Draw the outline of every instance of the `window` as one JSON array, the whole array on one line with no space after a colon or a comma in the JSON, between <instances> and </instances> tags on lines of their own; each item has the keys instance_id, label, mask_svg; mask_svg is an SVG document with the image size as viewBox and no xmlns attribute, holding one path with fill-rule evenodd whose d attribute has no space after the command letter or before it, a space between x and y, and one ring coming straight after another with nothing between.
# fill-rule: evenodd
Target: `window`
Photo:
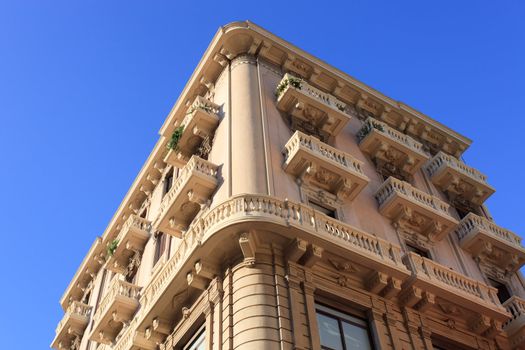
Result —
<instances>
[{"instance_id":1,"label":"window","mask_svg":"<svg viewBox=\"0 0 525 350\"><path fill-rule=\"evenodd\" d=\"M154 259L153 265L155 266L160 259L166 250L169 244L169 241L167 235L159 231L156 235L156 241Z\"/></svg>"},{"instance_id":2,"label":"window","mask_svg":"<svg viewBox=\"0 0 525 350\"><path fill-rule=\"evenodd\" d=\"M174 175L174 171L172 167L166 175L164 179L164 183L163 196L167 193L168 193L171 188L173 184Z\"/></svg>"},{"instance_id":3,"label":"window","mask_svg":"<svg viewBox=\"0 0 525 350\"><path fill-rule=\"evenodd\" d=\"M336 212L334 209L328 208L322 205L316 203L311 200L308 201L308 202L310 206L314 209L323 213L328 216L333 218L337 218L336 216Z\"/></svg>"},{"instance_id":4,"label":"window","mask_svg":"<svg viewBox=\"0 0 525 350\"><path fill-rule=\"evenodd\" d=\"M205 338L205 328L203 325L190 339L186 344L182 346L182 350L204 350L206 349Z\"/></svg>"},{"instance_id":5,"label":"window","mask_svg":"<svg viewBox=\"0 0 525 350\"><path fill-rule=\"evenodd\" d=\"M366 320L344 313L340 312L322 305L317 304L316 309L317 319L320 337L321 349L332 350L350 350L354 349L361 350L370 350L374 348L371 341L368 323Z\"/></svg>"},{"instance_id":6,"label":"window","mask_svg":"<svg viewBox=\"0 0 525 350\"><path fill-rule=\"evenodd\" d=\"M489 282L492 287L494 287L498 290L497 295L500 302L503 303L511 297L511 292L510 294L509 290L506 285L498 281L488 278Z\"/></svg>"},{"instance_id":7,"label":"window","mask_svg":"<svg viewBox=\"0 0 525 350\"><path fill-rule=\"evenodd\" d=\"M406 243L407 250L410 252L412 252L417 254L428 259L432 259L432 258L428 250L422 249L413 245L409 243Z\"/></svg>"}]
</instances>

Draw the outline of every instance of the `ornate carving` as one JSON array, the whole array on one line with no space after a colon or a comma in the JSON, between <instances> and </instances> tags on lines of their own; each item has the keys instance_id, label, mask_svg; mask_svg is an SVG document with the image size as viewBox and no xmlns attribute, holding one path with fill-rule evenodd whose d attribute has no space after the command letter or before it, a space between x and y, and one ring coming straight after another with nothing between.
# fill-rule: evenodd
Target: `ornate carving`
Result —
<instances>
[{"instance_id":1,"label":"ornate carving","mask_svg":"<svg viewBox=\"0 0 525 350\"><path fill-rule=\"evenodd\" d=\"M329 261L335 269L341 272L348 273L354 273L358 271L357 268L347 261L339 261L332 258L328 258Z\"/></svg>"}]
</instances>

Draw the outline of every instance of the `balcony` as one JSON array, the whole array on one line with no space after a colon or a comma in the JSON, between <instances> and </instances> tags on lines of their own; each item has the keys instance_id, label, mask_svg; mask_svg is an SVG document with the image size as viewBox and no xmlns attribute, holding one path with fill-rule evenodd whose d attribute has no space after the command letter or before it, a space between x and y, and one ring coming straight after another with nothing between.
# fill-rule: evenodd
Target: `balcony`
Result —
<instances>
[{"instance_id":1,"label":"balcony","mask_svg":"<svg viewBox=\"0 0 525 350\"><path fill-rule=\"evenodd\" d=\"M363 174L361 162L350 155L326 144L311 136L305 135L297 130L286 144L283 150L285 158L283 167L286 172L299 178L309 183L334 194L341 198L349 200L353 200L369 182L369 178Z\"/></svg>"},{"instance_id":2,"label":"balcony","mask_svg":"<svg viewBox=\"0 0 525 350\"><path fill-rule=\"evenodd\" d=\"M409 183L390 177L380 186L375 195L379 205L379 210L382 215L388 218L408 232L412 232L423 235L431 241L436 242L441 240L448 235L448 233L456 227L458 223L449 213L449 205L438 198L413 187Z\"/></svg>"},{"instance_id":3,"label":"balcony","mask_svg":"<svg viewBox=\"0 0 525 350\"><path fill-rule=\"evenodd\" d=\"M221 236L215 237L215 233L230 231L235 226L234 232L241 232L250 228L259 227L276 232L285 232L291 237L309 235L309 239L321 245L330 245L332 251L352 262L352 266L358 267L353 273L354 278L362 278L371 292L390 298L396 296L401 287L401 282L410 276L410 272L401 260L401 247L323 214L306 205L265 195L237 195L215 206L194 222L183 236L181 242L168 260L152 278L151 282L144 289L141 298L141 308L136 317L139 330L150 326L155 318L168 320L173 317L174 297L188 288L187 271L192 269L191 263L198 259L197 247L203 247L213 239L221 246L216 248L208 246L209 252L205 258L214 259L228 247L232 241Z\"/></svg>"},{"instance_id":4,"label":"balcony","mask_svg":"<svg viewBox=\"0 0 525 350\"><path fill-rule=\"evenodd\" d=\"M326 134L330 136L335 136L340 132L350 119L350 115L345 112L346 104L333 96L313 87L303 80L295 77L289 74L285 75L278 85L276 90L277 100L277 108L281 111L290 115L297 120L299 124L307 124L311 128L318 130L322 134Z\"/></svg>"},{"instance_id":5,"label":"balcony","mask_svg":"<svg viewBox=\"0 0 525 350\"><path fill-rule=\"evenodd\" d=\"M430 158L423 149L422 144L410 137L392 128L385 123L379 121L369 117L357 134L360 149L371 157L374 161L379 169L384 169L386 173L392 173L399 174L404 177L409 177L419 170L423 164Z\"/></svg>"},{"instance_id":6,"label":"balcony","mask_svg":"<svg viewBox=\"0 0 525 350\"><path fill-rule=\"evenodd\" d=\"M525 300L516 296L512 296L511 298L505 301L503 305L510 314L511 316L510 320L504 324L504 329L507 333L510 343L512 349L525 349Z\"/></svg>"},{"instance_id":7,"label":"balcony","mask_svg":"<svg viewBox=\"0 0 525 350\"><path fill-rule=\"evenodd\" d=\"M137 310L139 306L139 297L140 287L119 279L118 275L112 281L106 293L99 304L98 308L93 317L93 329L90 335L90 340L104 344L112 344L124 325L130 321Z\"/></svg>"},{"instance_id":8,"label":"balcony","mask_svg":"<svg viewBox=\"0 0 525 350\"><path fill-rule=\"evenodd\" d=\"M403 285L403 290L400 295L400 302L406 306L412 307L423 312L432 307L438 307L444 312L450 314L457 314L462 313L464 318L472 317L469 322L473 330L479 334L488 335L488 332L499 332L503 323L507 320L509 315L500 303L497 296L497 290L438 263L414 253L410 252L403 257L404 264L412 271L412 276ZM471 311L465 313L461 309Z\"/></svg>"},{"instance_id":9,"label":"balcony","mask_svg":"<svg viewBox=\"0 0 525 350\"><path fill-rule=\"evenodd\" d=\"M516 272L525 262L525 249L521 244L521 238L514 233L498 226L492 222L485 218L469 213L460 223L456 231L461 247L472 254L476 258L488 262L509 272Z\"/></svg>"},{"instance_id":10,"label":"balcony","mask_svg":"<svg viewBox=\"0 0 525 350\"><path fill-rule=\"evenodd\" d=\"M208 161L202 159L196 156L192 156L188 163L184 166L169 192L165 195L161 203L158 215L154 225L158 230L181 238L182 231L186 230L188 226L199 211L201 207L207 204L211 195L215 190L218 184L217 173L218 166Z\"/></svg>"},{"instance_id":11,"label":"balcony","mask_svg":"<svg viewBox=\"0 0 525 350\"><path fill-rule=\"evenodd\" d=\"M189 108L182 122L176 126L174 133L178 134L171 137L173 144L163 161L181 169L187 163L192 155L196 154L202 157L206 156L210 150L213 134L219 123L219 106L198 95L194 102Z\"/></svg>"},{"instance_id":12,"label":"balcony","mask_svg":"<svg viewBox=\"0 0 525 350\"><path fill-rule=\"evenodd\" d=\"M112 254L108 257L107 268L112 271L119 273L125 273L130 259L137 253L141 254L150 236L150 232L151 222L136 215L131 215L125 222L116 239L117 245Z\"/></svg>"},{"instance_id":13,"label":"balcony","mask_svg":"<svg viewBox=\"0 0 525 350\"><path fill-rule=\"evenodd\" d=\"M52 349L63 350L67 350L79 347L74 346L80 344L80 340L89 322L92 307L77 301L73 301L68 307L64 316L56 328L56 335L51 345Z\"/></svg>"},{"instance_id":14,"label":"balcony","mask_svg":"<svg viewBox=\"0 0 525 350\"><path fill-rule=\"evenodd\" d=\"M442 152L438 152L431 160L425 168L432 182L440 189L448 193L452 200L456 199L470 202L476 205L482 205L487 198L496 191L486 182L486 176L475 169L470 167L453 157Z\"/></svg>"}]
</instances>

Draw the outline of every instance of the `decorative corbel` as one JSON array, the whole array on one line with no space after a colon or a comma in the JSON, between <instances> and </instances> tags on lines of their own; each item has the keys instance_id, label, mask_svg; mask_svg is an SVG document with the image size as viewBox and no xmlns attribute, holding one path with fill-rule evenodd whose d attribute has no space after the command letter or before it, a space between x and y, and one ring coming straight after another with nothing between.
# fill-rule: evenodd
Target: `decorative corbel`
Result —
<instances>
[{"instance_id":1,"label":"decorative corbel","mask_svg":"<svg viewBox=\"0 0 525 350\"><path fill-rule=\"evenodd\" d=\"M304 240L299 238L295 238L292 242L286 249L284 254L286 262L287 261L296 262L305 254L307 250L308 242Z\"/></svg>"},{"instance_id":2,"label":"decorative corbel","mask_svg":"<svg viewBox=\"0 0 525 350\"><path fill-rule=\"evenodd\" d=\"M251 231L247 232L241 233L239 240L239 244L244 258L244 263L249 267L255 266L256 259L256 255L257 243L256 241L255 232Z\"/></svg>"}]
</instances>

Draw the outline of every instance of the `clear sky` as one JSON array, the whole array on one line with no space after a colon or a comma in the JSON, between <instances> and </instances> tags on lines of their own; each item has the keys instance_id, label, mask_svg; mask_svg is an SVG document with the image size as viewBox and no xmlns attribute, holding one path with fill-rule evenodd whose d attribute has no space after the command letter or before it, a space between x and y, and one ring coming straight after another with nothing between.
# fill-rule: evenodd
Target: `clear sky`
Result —
<instances>
[{"instance_id":1,"label":"clear sky","mask_svg":"<svg viewBox=\"0 0 525 350\"><path fill-rule=\"evenodd\" d=\"M487 203L498 224L521 234L525 233L524 211L525 187L520 175L524 174L525 56L525 7L523 1L323 1L310 2L202 1L0 1L0 183L4 196L0 203L0 231L3 248L0 258L0 331L3 349L45 349L50 345L56 326L63 314L58 301L95 237L102 233L156 141L159 128L219 26L235 20L249 19L391 97L405 102L474 140L465 157L466 161L486 174L497 191Z\"/></svg>"}]
</instances>

